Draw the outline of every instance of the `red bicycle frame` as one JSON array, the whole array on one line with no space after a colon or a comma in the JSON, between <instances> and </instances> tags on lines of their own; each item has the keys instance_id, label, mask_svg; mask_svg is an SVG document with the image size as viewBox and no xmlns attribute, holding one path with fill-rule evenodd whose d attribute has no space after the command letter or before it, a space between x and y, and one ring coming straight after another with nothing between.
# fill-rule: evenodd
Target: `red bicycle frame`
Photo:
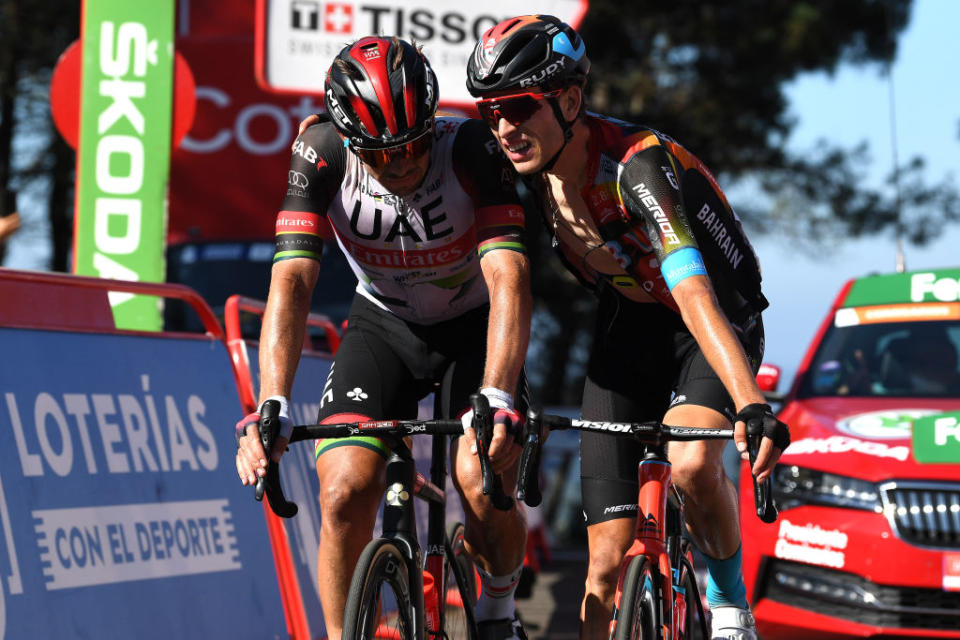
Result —
<instances>
[{"instance_id":1,"label":"red bicycle frame","mask_svg":"<svg viewBox=\"0 0 960 640\"><path fill-rule=\"evenodd\" d=\"M660 582L661 598L664 609L661 613L661 632L666 639L670 637L670 629L677 620L673 610L672 585L672 570L670 558L667 551L665 526L667 517L668 488L671 480L671 466L669 462L658 460L643 460L638 467L639 488L638 501L638 511L633 543L626 553L622 562L617 586L614 606L616 611L620 610L623 588L628 566L634 557L644 555L658 568L661 578ZM613 637L616 626L616 616L610 622L610 637ZM672 621L669 626L664 622L668 620Z\"/></svg>"}]
</instances>

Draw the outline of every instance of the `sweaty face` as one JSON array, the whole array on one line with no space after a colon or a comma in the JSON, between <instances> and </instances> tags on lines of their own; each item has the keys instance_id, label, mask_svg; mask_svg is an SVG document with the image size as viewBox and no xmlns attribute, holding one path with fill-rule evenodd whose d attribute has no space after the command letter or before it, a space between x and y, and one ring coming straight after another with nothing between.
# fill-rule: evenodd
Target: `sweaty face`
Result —
<instances>
[{"instance_id":1,"label":"sweaty face","mask_svg":"<svg viewBox=\"0 0 960 640\"><path fill-rule=\"evenodd\" d=\"M535 173L541 170L563 145L563 132L548 100L555 99L560 92L552 92L548 94L518 94L483 100L477 103L479 111L492 130L498 141L517 172L523 175Z\"/></svg>"},{"instance_id":2,"label":"sweaty face","mask_svg":"<svg viewBox=\"0 0 960 640\"><path fill-rule=\"evenodd\" d=\"M421 136L405 144L383 149L367 149L350 147L364 164L368 172L385 188L392 193L399 196L409 195L417 189L424 179L429 168L433 133L432 128Z\"/></svg>"},{"instance_id":3,"label":"sweaty face","mask_svg":"<svg viewBox=\"0 0 960 640\"><path fill-rule=\"evenodd\" d=\"M414 192L423 181L429 168L430 153L424 152L419 156L411 158L397 158L390 161L385 165L379 168L366 164L367 170L380 184L392 193L399 196L405 196Z\"/></svg>"}]
</instances>

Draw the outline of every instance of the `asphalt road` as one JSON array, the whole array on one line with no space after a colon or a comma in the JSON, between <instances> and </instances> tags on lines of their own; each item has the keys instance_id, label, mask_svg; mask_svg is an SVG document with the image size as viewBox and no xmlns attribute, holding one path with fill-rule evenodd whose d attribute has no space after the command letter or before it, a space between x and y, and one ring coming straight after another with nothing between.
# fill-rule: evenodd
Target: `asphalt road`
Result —
<instances>
[{"instance_id":1,"label":"asphalt road","mask_svg":"<svg viewBox=\"0 0 960 640\"><path fill-rule=\"evenodd\" d=\"M548 565L544 566L536 580L530 598L517 600L518 609L530 640L574 640L578 637L580 604L583 593L583 586L586 568L586 550L565 550L561 549L552 551L552 557Z\"/></svg>"}]
</instances>

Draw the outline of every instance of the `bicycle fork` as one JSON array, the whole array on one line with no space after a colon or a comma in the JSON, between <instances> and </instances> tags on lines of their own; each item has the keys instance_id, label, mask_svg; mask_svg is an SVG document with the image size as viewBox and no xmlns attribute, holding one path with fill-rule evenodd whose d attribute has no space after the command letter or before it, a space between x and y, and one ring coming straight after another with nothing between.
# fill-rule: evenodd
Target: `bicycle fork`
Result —
<instances>
[{"instance_id":1,"label":"bicycle fork","mask_svg":"<svg viewBox=\"0 0 960 640\"><path fill-rule=\"evenodd\" d=\"M669 639L673 616L673 588L671 560L666 543L668 531L667 512L668 489L671 477L671 465L664 457L650 452L639 465L638 471L639 487L637 517L633 543L626 553L622 563L616 591L613 615L610 626L610 640L614 638L627 569L633 557L643 554L657 570L655 588L659 591L661 604L659 614L662 637Z\"/></svg>"},{"instance_id":2,"label":"bicycle fork","mask_svg":"<svg viewBox=\"0 0 960 640\"><path fill-rule=\"evenodd\" d=\"M386 464L386 493L383 510L383 537L391 539L401 550L408 561L408 579L411 603L415 615L411 616L413 627L413 637L420 639L428 637L425 626L425 619L420 613L424 612L423 574L421 570L421 550L416 538L416 524L413 502L416 489L416 468L409 450L404 445L402 455L394 450Z\"/></svg>"}]
</instances>

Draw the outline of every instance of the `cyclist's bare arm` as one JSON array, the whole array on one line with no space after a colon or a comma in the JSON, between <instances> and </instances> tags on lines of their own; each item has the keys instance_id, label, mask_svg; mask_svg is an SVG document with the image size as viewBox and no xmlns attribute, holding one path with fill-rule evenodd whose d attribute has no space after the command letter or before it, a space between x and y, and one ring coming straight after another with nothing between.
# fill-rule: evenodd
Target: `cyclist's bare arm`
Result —
<instances>
[{"instance_id":1,"label":"cyclist's bare arm","mask_svg":"<svg viewBox=\"0 0 960 640\"><path fill-rule=\"evenodd\" d=\"M486 362L483 386L512 391L516 388L528 346L532 308L528 257L524 254L509 250L496 250L485 254L481 260L481 268L488 287L490 299L490 315L488 327ZM501 473L514 464L520 455L520 448L513 445L501 424L496 426L489 452L490 460L496 472Z\"/></svg>"},{"instance_id":2,"label":"cyclist's bare arm","mask_svg":"<svg viewBox=\"0 0 960 640\"><path fill-rule=\"evenodd\" d=\"M272 267L271 283L263 319L259 345L260 385L260 403L272 396L281 396L289 398L304 339L306 320L309 310L312 291L318 277L320 265L316 260L305 258L295 258L276 262ZM262 477L266 470L266 460L256 427L252 426L239 441L237 467L240 478L247 484L252 473ZM272 460L278 461L287 444L286 439L279 436L273 450Z\"/></svg>"},{"instance_id":3,"label":"cyclist's bare arm","mask_svg":"<svg viewBox=\"0 0 960 640\"><path fill-rule=\"evenodd\" d=\"M696 274L678 283L672 291L686 325L693 335L709 363L731 396L738 411L750 404L765 402L743 349L726 317L720 307L708 277ZM753 472L759 481L768 477L781 453L768 438L762 441ZM746 450L745 424L738 422L735 426L737 448L743 455Z\"/></svg>"}]
</instances>

